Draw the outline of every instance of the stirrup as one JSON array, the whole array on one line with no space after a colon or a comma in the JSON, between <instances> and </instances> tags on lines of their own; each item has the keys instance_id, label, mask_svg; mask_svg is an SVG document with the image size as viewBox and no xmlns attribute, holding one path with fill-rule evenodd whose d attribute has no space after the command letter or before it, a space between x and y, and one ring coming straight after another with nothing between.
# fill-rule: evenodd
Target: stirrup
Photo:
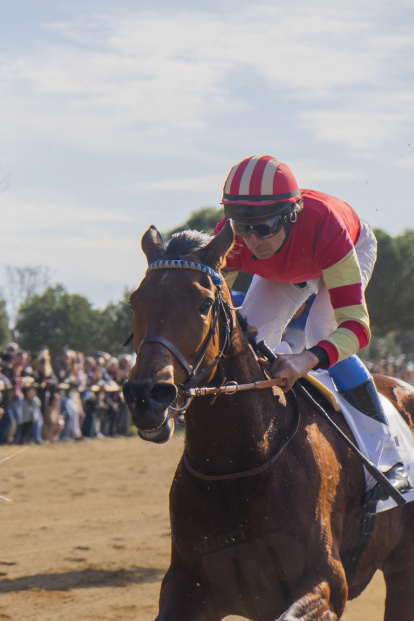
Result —
<instances>
[{"instance_id":1,"label":"stirrup","mask_svg":"<svg viewBox=\"0 0 414 621\"><path fill-rule=\"evenodd\" d=\"M409 492L413 487L412 483L409 477L404 465L402 462L398 462L393 466L386 472L384 474L389 481L393 486L396 489L402 494ZM385 500L390 496L385 492L380 498L381 500Z\"/></svg>"}]
</instances>

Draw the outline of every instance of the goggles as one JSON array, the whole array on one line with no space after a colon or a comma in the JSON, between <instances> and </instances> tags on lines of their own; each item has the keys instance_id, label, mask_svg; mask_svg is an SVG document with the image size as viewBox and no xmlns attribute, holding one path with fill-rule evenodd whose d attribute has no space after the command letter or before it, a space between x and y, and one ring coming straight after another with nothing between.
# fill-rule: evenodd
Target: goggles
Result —
<instances>
[{"instance_id":1,"label":"goggles","mask_svg":"<svg viewBox=\"0 0 414 621\"><path fill-rule=\"evenodd\" d=\"M260 238L268 238L277 234L283 227L285 220L285 215L280 215L273 218L257 224L250 224L242 222L236 220L232 220L234 232L238 235L245 238L249 238L253 232Z\"/></svg>"}]
</instances>

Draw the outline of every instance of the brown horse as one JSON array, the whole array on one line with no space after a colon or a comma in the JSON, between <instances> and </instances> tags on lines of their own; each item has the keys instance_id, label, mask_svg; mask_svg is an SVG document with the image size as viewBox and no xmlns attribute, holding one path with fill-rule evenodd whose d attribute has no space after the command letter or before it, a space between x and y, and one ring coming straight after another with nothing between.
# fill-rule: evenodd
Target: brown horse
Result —
<instances>
[{"instance_id":1,"label":"brown horse","mask_svg":"<svg viewBox=\"0 0 414 621\"><path fill-rule=\"evenodd\" d=\"M373 531L354 571L348 576L345 569L361 527L365 486L361 462L303 396L266 389L194 398L185 412L186 435L184 452L175 474L169 496L172 536L171 563L162 583L158 621L219 621L231 613L259 621L340 620L347 600L359 596L378 568L384 572L387 589L385 621L414 621L414 502L379 514ZM219 386L226 382L249 383L264 380L264 373L237 322L228 289L217 273L234 239L229 225L213 239L189 231L174 237L166 248L154 226L143 235L142 246L151 266L138 289L130 296L134 317L134 337L137 360L123 391L134 421L144 439L162 443L172 435L174 424L171 407L184 407L183 392L196 385ZM381 391L388 396L414 429L414 392L407 384L382 376L376 380ZM331 409L327 412L347 434L351 435L341 416Z\"/></svg>"}]
</instances>

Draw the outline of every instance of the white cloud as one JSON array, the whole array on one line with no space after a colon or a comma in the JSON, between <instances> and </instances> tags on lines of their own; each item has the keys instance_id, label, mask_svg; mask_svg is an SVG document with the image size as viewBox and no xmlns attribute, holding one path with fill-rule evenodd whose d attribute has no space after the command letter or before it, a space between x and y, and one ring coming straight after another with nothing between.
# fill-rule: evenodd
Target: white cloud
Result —
<instances>
[{"instance_id":1,"label":"white cloud","mask_svg":"<svg viewBox=\"0 0 414 621\"><path fill-rule=\"evenodd\" d=\"M292 163L295 172L295 176L301 188L322 188L329 184L333 186L339 183L351 183L359 176L360 172L357 167L348 167L344 168L340 166L335 162L328 164L321 165L320 161L310 160L302 160L299 158Z\"/></svg>"},{"instance_id":2,"label":"white cloud","mask_svg":"<svg viewBox=\"0 0 414 621\"><path fill-rule=\"evenodd\" d=\"M396 54L399 62L398 70L412 65L414 42L410 33L391 33L381 21L377 3L368 2L361 8L355 1L342 8L325 2L309 3L298 1L288 6L261 5L230 14L210 14L197 10L162 14L158 11L97 15L71 22L45 25L61 37L59 44L46 43L26 55L10 56L3 61L0 85L2 117L8 120L1 131L4 140L35 138L69 143L93 150L136 152L183 152L193 150L197 137L208 135L212 124L248 110L249 83L239 84L241 71L250 70L268 84L270 101L280 104L285 96L303 106L308 102L322 110L300 115L307 128L319 139L335 140L346 145L355 138L354 147L374 136L384 141L389 132L384 131L384 120L391 126L398 126L398 110L384 111L382 96L392 83L396 97L405 92L395 73ZM346 109L326 115L326 123L319 121L327 102L343 108L342 98L347 89L359 87L367 98L370 88L385 81L384 93L377 92L375 103L378 114L367 119L357 100L349 97ZM342 123L341 115L353 117L348 129L348 139L335 126Z\"/></svg>"},{"instance_id":3,"label":"white cloud","mask_svg":"<svg viewBox=\"0 0 414 621\"><path fill-rule=\"evenodd\" d=\"M414 156L411 156L407 157L401 156L400 163L399 161L399 166L402 168L414 169Z\"/></svg>"},{"instance_id":4,"label":"white cloud","mask_svg":"<svg viewBox=\"0 0 414 621\"><path fill-rule=\"evenodd\" d=\"M352 100L322 109L306 112L300 114L304 126L310 128L316 140L324 141L346 146L351 151L357 152L361 155L375 159L382 157L380 149L383 144L398 136L411 135L414 128L414 89L390 93L381 89L373 89L369 97L364 94L356 93Z\"/></svg>"},{"instance_id":5,"label":"white cloud","mask_svg":"<svg viewBox=\"0 0 414 621\"><path fill-rule=\"evenodd\" d=\"M139 192L184 192L205 193L215 191L222 185L224 181L222 175L213 175L209 176L194 176L190 177L160 178L154 181L130 184L123 188L125 191L134 193Z\"/></svg>"}]
</instances>

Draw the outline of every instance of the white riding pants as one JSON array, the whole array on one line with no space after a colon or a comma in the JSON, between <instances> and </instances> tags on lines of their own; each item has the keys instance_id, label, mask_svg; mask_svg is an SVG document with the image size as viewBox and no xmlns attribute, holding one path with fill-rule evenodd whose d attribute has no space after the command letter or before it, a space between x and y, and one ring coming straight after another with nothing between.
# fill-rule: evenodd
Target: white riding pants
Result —
<instances>
[{"instance_id":1,"label":"white riding pants","mask_svg":"<svg viewBox=\"0 0 414 621\"><path fill-rule=\"evenodd\" d=\"M286 326L297 311L312 294L316 296L309 313L300 347L294 348L295 354L303 348L310 348L331 334L337 327L328 290L321 277L307 282L303 288L291 283L278 282L265 279L255 274L241 308L242 314L251 326L255 326L258 330L257 341L264 340L273 351L279 344ZM361 233L355 247L360 267L364 290L370 280L377 256L377 241L370 227L362 222Z\"/></svg>"}]
</instances>

